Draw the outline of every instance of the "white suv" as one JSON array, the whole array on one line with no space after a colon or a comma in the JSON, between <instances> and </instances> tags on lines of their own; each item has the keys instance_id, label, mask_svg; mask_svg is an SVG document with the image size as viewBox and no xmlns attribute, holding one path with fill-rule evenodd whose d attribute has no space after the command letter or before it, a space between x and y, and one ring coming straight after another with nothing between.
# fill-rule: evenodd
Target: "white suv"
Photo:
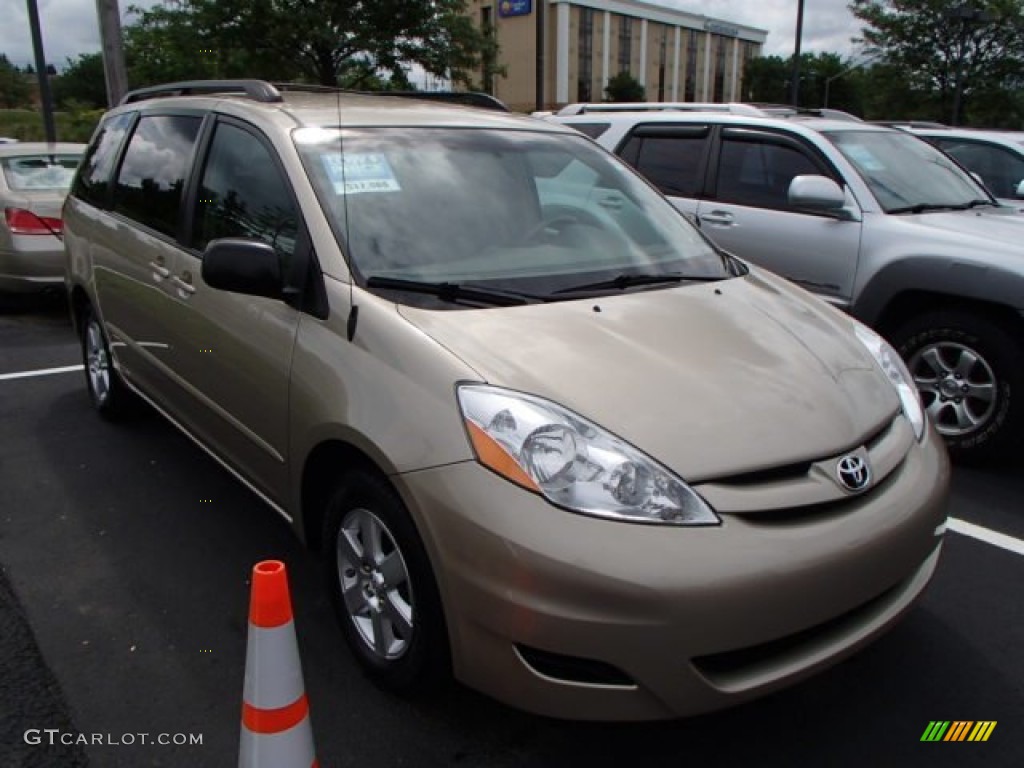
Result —
<instances>
[{"instance_id":1,"label":"white suv","mask_svg":"<svg viewBox=\"0 0 1024 768\"><path fill-rule=\"evenodd\" d=\"M956 457L977 459L1007 454L1020 444L1024 422L1024 220L1010 207L1000 206L980 182L936 148L904 131L847 119L759 110L748 105L719 105L717 109L689 110L647 105L644 111L621 111L575 105L545 119L578 128L641 172L719 246L788 278L883 331L908 361L931 417Z\"/></svg>"},{"instance_id":2,"label":"white suv","mask_svg":"<svg viewBox=\"0 0 1024 768\"><path fill-rule=\"evenodd\" d=\"M922 138L946 152L972 173L977 174L989 189L1002 203L1024 211L1024 132L992 131L958 128L932 127L920 127L914 124L899 127Z\"/></svg>"}]
</instances>

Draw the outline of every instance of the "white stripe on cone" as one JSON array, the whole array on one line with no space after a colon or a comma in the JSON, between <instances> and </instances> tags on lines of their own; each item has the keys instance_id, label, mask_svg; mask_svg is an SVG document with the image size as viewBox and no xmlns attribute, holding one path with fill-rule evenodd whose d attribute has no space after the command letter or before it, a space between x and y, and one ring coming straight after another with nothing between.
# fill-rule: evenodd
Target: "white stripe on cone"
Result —
<instances>
[{"instance_id":1,"label":"white stripe on cone","mask_svg":"<svg viewBox=\"0 0 1024 768\"><path fill-rule=\"evenodd\" d=\"M265 628L249 623L243 696L246 703L260 709L276 709L293 704L305 692L294 624L291 619L286 624L273 628Z\"/></svg>"}]
</instances>

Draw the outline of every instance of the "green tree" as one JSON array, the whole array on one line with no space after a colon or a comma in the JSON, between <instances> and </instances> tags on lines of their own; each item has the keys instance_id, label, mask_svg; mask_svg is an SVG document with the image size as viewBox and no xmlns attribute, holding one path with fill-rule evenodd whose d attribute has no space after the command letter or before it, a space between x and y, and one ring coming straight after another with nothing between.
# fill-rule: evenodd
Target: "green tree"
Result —
<instances>
[{"instance_id":1,"label":"green tree","mask_svg":"<svg viewBox=\"0 0 1024 768\"><path fill-rule=\"evenodd\" d=\"M800 63L800 106L810 108L830 107L860 114L863 110L860 82L857 77L849 77L854 73L853 62L843 60L837 53L802 53ZM790 104L791 95L792 58L771 56L751 59L747 64L743 79L745 100L757 103Z\"/></svg>"},{"instance_id":2,"label":"green tree","mask_svg":"<svg viewBox=\"0 0 1024 768\"><path fill-rule=\"evenodd\" d=\"M908 89L914 92L935 94L943 114L955 124L961 123L972 99L979 93L1004 89L1017 84L1024 71L1024 0L853 0L849 7L855 16L864 23L863 40L871 50L879 52L888 64L898 67L903 71Z\"/></svg>"},{"instance_id":3,"label":"green tree","mask_svg":"<svg viewBox=\"0 0 1024 768\"><path fill-rule=\"evenodd\" d=\"M31 89L23 74L19 71L17 67L13 66L5 54L0 53L0 107L8 109L31 106Z\"/></svg>"},{"instance_id":4,"label":"green tree","mask_svg":"<svg viewBox=\"0 0 1024 768\"><path fill-rule=\"evenodd\" d=\"M137 19L126 31L130 75L134 86L172 79L249 76L281 80L298 78L325 85L355 84L361 81L407 82L406 68L414 64L435 75L466 84L479 66L488 42L466 12L466 0L376 0L372 3L359 0L165 0L151 9L130 8Z\"/></svg>"},{"instance_id":5,"label":"green tree","mask_svg":"<svg viewBox=\"0 0 1024 768\"><path fill-rule=\"evenodd\" d=\"M606 100L612 102L640 102L645 101L645 91L643 85L628 72L622 71L610 78L605 88Z\"/></svg>"},{"instance_id":6,"label":"green tree","mask_svg":"<svg viewBox=\"0 0 1024 768\"><path fill-rule=\"evenodd\" d=\"M76 60L68 59L64 71L51 82L55 104L62 108L69 108L70 104L96 109L105 107L107 103L104 68L102 54L98 53L80 54Z\"/></svg>"}]
</instances>

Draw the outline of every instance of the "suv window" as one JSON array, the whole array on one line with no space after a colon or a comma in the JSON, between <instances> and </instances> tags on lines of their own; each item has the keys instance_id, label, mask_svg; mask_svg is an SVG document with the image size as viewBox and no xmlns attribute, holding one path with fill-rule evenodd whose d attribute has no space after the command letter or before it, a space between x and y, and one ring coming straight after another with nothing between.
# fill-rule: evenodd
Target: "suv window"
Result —
<instances>
[{"instance_id":1,"label":"suv window","mask_svg":"<svg viewBox=\"0 0 1024 768\"><path fill-rule=\"evenodd\" d=\"M782 209L790 208L788 197L790 183L797 175L821 175L822 171L813 160L796 146L776 140L767 136L727 136L723 139L717 179L717 199L723 202L759 207Z\"/></svg>"},{"instance_id":2,"label":"suv window","mask_svg":"<svg viewBox=\"0 0 1024 768\"><path fill-rule=\"evenodd\" d=\"M72 194L83 201L98 207L105 207L106 203L109 181L118 150L134 116L134 113L123 113L106 119L101 124L98 133L84 155L74 186Z\"/></svg>"},{"instance_id":3,"label":"suv window","mask_svg":"<svg viewBox=\"0 0 1024 768\"><path fill-rule=\"evenodd\" d=\"M161 233L174 236L176 232L185 177L201 122L200 116L145 116L141 118L126 150L114 190L113 209Z\"/></svg>"},{"instance_id":4,"label":"suv window","mask_svg":"<svg viewBox=\"0 0 1024 768\"><path fill-rule=\"evenodd\" d=\"M279 171L269 150L256 136L236 126L224 122L217 124L205 165L198 195L193 240L193 246L201 251L210 240L227 237L259 239L274 247L283 258L293 255L298 229L299 216L289 192L289 186Z\"/></svg>"},{"instance_id":5,"label":"suv window","mask_svg":"<svg viewBox=\"0 0 1024 768\"><path fill-rule=\"evenodd\" d=\"M623 148L621 153L624 159L632 165L666 195L696 197L703 185L702 159L708 130L705 126L692 129L652 133L645 132L634 134Z\"/></svg>"},{"instance_id":6,"label":"suv window","mask_svg":"<svg viewBox=\"0 0 1024 768\"><path fill-rule=\"evenodd\" d=\"M1024 158L1010 150L994 145L965 139L947 138L928 138L973 173L977 173L985 184L996 197L1005 198L1014 198L1019 185L1024 179Z\"/></svg>"}]
</instances>

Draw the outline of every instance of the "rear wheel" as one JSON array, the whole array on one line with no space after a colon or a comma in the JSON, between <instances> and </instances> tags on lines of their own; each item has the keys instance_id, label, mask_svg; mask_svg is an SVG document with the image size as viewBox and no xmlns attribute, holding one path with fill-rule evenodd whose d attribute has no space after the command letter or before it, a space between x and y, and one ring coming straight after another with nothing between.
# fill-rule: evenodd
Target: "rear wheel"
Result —
<instances>
[{"instance_id":1,"label":"rear wheel","mask_svg":"<svg viewBox=\"0 0 1024 768\"><path fill-rule=\"evenodd\" d=\"M82 349L87 387L93 405L97 412L105 418L115 418L125 415L129 408L130 394L113 366L108 343L100 321L91 308L86 308L82 317Z\"/></svg>"},{"instance_id":2,"label":"rear wheel","mask_svg":"<svg viewBox=\"0 0 1024 768\"><path fill-rule=\"evenodd\" d=\"M1019 441L1024 423L1024 353L1005 330L985 317L959 311L931 312L912 319L892 335L894 344L903 357L918 387L929 418L946 442L953 457L966 462L977 462L1009 455L1013 445Z\"/></svg>"},{"instance_id":3,"label":"rear wheel","mask_svg":"<svg viewBox=\"0 0 1024 768\"><path fill-rule=\"evenodd\" d=\"M323 540L326 550L328 585L343 634L351 650L368 674L387 688L408 692L424 689L448 676L448 642L438 590L423 543L401 500L384 479L368 472L353 472L340 479L328 503Z\"/></svg>"}]
</instances>

